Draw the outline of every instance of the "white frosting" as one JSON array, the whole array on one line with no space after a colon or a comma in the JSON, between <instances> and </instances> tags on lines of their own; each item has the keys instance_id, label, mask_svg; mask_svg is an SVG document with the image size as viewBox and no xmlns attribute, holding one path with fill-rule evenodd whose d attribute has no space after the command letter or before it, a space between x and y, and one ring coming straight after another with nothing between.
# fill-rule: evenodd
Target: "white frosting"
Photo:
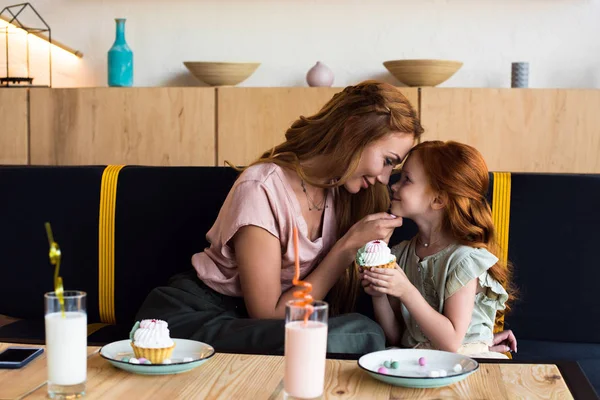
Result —
<instances>
[{"instance_id":1,"label":"white frosting","mask_svg":"<svg viewBox=\"0 0 600 400\"><path fill-rule=\"evenodd\" d=\"M133 341L136 346L142 348L167 348L173 346L174 342L170 337L167 321L157 320L142 320L139 327L135 332Z\"/></svg>"},{"instance_id":2,"label":"white frosting","mask_svg":"<svg viewBox=\"0 0 600 400\"><path fill-rule=\"evenodd\" d=\"M395 259L386 243L380 240L376 240L367 243L363 248L363 251L361 255L362 261L361 265L371 267L387 264L395 260Z\"/></svg>"}]
</instances>

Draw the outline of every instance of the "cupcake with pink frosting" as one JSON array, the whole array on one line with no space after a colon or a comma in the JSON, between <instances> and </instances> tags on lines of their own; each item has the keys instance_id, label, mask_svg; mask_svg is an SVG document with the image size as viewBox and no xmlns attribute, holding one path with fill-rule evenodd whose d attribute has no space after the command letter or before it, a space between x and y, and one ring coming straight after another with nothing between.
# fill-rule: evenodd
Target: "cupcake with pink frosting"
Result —
<instances>
[{"instance_id":1,"label":"cupcake with pink frosting","mask_svg":"<svg viewBox=\"0 0 600 400\"><path fill-rule=\"evenodd\" d=\"M136 358L144 358L155 364L160 364L166 359L170 359L176 343L170 338L170 332L166 321L154 319L148 319L136 322L130 333L131 344Z\"/></svg>"},{"instance_id":2,"label":"cupcake with pink frosting","mask_svg":"<svg viewBox=\"0 0 600 400\"><path fill-rule=\"evenodd\" d=\"M355 260L355 265L361 270L375 268L395 268L396 257L391 254L391 250L383 240L375 240L369 242L358 250Z\"/></svg>"}]
</instances>

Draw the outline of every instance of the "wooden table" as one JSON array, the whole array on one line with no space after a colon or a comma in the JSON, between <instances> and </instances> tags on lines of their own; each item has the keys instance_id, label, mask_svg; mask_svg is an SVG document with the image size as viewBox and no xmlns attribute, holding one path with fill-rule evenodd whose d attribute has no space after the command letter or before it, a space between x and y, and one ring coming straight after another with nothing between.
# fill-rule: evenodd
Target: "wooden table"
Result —
<instances>
[{"instance_id":1,"label":"wooden table","mask_svg":"<svg viewBox=\"0 0 600 400\"><path fill-rule=\"evenodd\" d=\"M187 399L263 399L274 400L283 398L283 357L218 353L203 365L191 371L177 375L147 376L132 374L113 367L98 354L99 347L89 347L86 399L150 398ZM358 367L356 360L341 360L327 359L324 399L437 399L441 398L486 399L549 398L574 399L557 364L481 363L479 370L463 381L444 388L432 389L411 389L391 386L373 379ZM0 399L47 399L46 374L46 359L44 354L21 370L0 370ZM0 350L14 344L0 343Z\"/></svg>"},{"instance_id":2,"label":"wooden table","mask_svg":"<svg viewBox=\"0 0 600 400\"><path fill-rule=\"evenodd\" d=\"M21 399L30 394L39 388L46 389L47 372L46 365L46 352L38 357L23 368L19 369L0 369L0 400L13 399ZM46 346L10 343L4 343L0 342L0 352L9 347L44 347ZM97 355L99 347L88 347L88 357Z\"/></svg>"}]
</instances>

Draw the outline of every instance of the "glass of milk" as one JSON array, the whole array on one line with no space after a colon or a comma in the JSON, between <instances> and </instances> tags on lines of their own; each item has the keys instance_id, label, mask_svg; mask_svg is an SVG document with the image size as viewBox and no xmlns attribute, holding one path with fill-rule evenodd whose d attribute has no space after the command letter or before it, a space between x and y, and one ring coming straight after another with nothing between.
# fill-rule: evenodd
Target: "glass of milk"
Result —
<instances>
[{"instance_id":1,"label":"glass of milk","mask_svg":"<svg viewBox=\"0 0 600 400\"><path fill-rule=\"evenodd\" d=\"M61 310L59 300L55 292L45 293L45 326L46 352L48 376L48 397L57 399L82 397L85 393L87 365L87 332L86 293L81 291L64 291L64 314Z\"/></svg>"},{"instance_id":2,"label":"glass of milk","mask_svg":"<svg viewBox=\"0 0 600 400\"><path fill-rule=\"evenodd\" d=\"M323 301L314 301L312 305L314 310L305 323L305 308L301 306L298 300L291 300L286 305L284 371L284 399L316 399L321 398L324 388L328 325L328 304Z\"/></svg>"}]
</instances>

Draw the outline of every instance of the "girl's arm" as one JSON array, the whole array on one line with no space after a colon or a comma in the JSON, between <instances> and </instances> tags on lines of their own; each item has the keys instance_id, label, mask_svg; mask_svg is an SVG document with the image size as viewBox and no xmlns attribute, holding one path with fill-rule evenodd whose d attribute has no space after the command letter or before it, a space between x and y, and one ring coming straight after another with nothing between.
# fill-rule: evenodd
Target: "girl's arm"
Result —
<instances>
[{"instance_id":1,"label":"girl's arm","mask_svg":"<svg viewBox=\"0 0 600 400\"><path fill-rule=\"evenodd\" d=\"M393 269L379 269L365 272L365 277L379 293L383 293L397 297L407 309L425 335L435 347L441 350L456 352L462 343L472 317L476 292L478 283L478 279L473 279L445 301L443 315L432 308L422 296L418 290L414 287L400 268Z\"/></svg>"},{"instance_id":2,"label":"girl's arm","mask_svg":"<svg viewBox=\"0 0 600 400\"><path fill-rule=\"evenodd\" d=\"M401 338L400 322L396 318L396 316L386 295L380 297L373 297L373 305L375 318L384 331L388 344L392 346L398 346L400 342Z\"/></svg>"},{"instance_id":3,"label":"girl's arm","mask_svg":"<svg viewBox=\"0 0 600 400\"><path fill-rule=\"evenodd\" d=\"M293 287L282 293L281 284L281 243L278 238L261 228L250 225L240 228L233 238L233 245L240 278L241 287L248 313L251 318L272 319L281 319L285 317L285 306L286 302L293 299L293 294L298 288ZM315 300L322 300L352 261L359 247L371 240L386 236L389 231L402 224L401 218L391 218L385 212L368 216L355 224L350 229L332 248L319 265L303 280L312 284L311 294Z\"/></svg>"},{"instance_id":4,"label":"girl's arm","mask_svg":"<svg viewBox=\"0 0 600 400\"><path fill-rule=\"evenodd\" d=\"M400 323L396 316L392 302L397 302L397 299L380 293L374 290L370 287L370 283L362 278L361 283L366 293L372 296L372 301L375 319L384 331L386 339L389 345L396 346L400 343L401 335Z\"/></svg>"},{"instance_id":5,"label":"girl's arm","mask_svg":"<svg viewBox=\"0 0 600 400\"><path fill-rule=\"evenodd\" d=\"M422 331L435 347L441 350L456 352L462 344L472 317L478 281L475 277L468 283L445 301L443 314L441 314L431 307L414 286L404 295L400 299L417 323Z\"/></svg>"}]
</instances>

